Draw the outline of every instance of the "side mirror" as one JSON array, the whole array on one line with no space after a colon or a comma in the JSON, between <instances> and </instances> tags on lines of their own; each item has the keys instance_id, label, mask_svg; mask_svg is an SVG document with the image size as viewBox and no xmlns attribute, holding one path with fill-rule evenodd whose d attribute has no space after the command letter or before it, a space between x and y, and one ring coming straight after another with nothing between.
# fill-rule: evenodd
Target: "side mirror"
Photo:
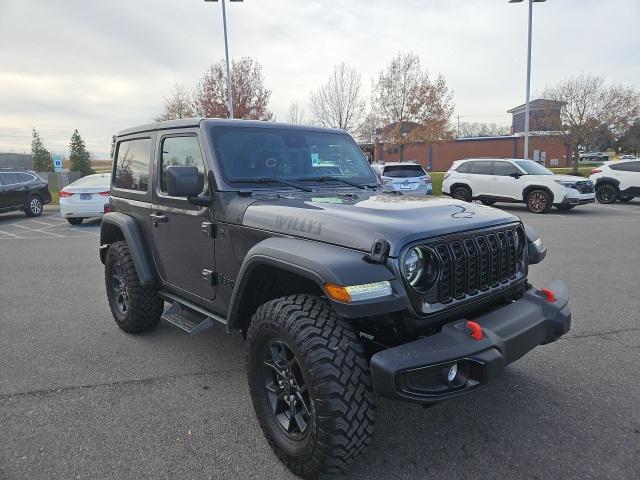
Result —
<instances>
[{"instance_id":1,"label":"side mirror","mask_svg":"<svg viewBox=\"0 0 640 480\"><path fill-rule=\"evenodd\" d=\"M194 166L170 166L166 168L167 195L175 197L186 197L197 196L200 192L200 186L198 169Z\"/></svg>"},{"instance_id":2,"label":"side mirror","mask_svg":"<svg viewBox=\"0 0 640 480\"><path fill-rule=\"evenodd\" d=\"M510 176L516 179L520 178L522 175L522 173L518 172L514 172L510 174Z\"/></svg>"}]
</instances>

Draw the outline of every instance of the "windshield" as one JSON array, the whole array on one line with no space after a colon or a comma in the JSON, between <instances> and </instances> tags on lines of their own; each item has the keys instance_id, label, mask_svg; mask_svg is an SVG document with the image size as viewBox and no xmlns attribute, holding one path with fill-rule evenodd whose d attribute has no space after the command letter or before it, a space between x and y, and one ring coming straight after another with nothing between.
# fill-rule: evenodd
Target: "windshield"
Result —
<instances>
[{"instance_id":1,"label":"windshield","mask_svg":"<svg viewBox=\"0 0 640 480\"><path fill-rule=\"evenodd\" d=\"M553 172L549 170L543 166L531 160L517 160L514 162L528 174L533 175L553 175Z\"/></svg>"},{"instance_id":2,"label":"windshield","mask_svg":"<svg viewBox=\"0 0 640 480\"><path fill-rule=\"evenodd\" d=\"M344 179L363 184L377 184L377 178L368 162L355 142L346 134L319 132L291 129L234 127L212 127L212 134L216 155L224 178L230 182L254 182L261 179L307 181L317 181L328 178Z\"/></svg>"},{"instance_id":3,"label":"windshield","mask_svg":"<svg viewBox=\"0 0 640 480\"><path fill-rule=\"evenodd\" d=\"M393 178L420 177L425 176L426 174L421 166L416 164L416 165L387 166L385 166L382 176L386 177Z\"/></svg>"}]
</instances>

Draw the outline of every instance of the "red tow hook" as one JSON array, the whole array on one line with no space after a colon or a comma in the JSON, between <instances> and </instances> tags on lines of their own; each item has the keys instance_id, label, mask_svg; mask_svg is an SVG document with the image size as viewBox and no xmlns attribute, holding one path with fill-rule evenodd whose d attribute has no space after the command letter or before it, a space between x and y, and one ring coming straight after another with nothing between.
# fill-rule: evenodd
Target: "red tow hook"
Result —
<instances>
[{"instance_id":1,"label":"red tow hook","mask_svg":"<svg viewBox=\"0 0 640 480\"><path fill-rule=\"evenodd\" d=\"M466 323L467 329L468 327L471 331L471 336L476 340L480 340L483 338L483 334L482 327L477 323L473 321L467 321Z\"/></svg>"},{"instance_id":2,"label":"red tow hook","mask_svg":"<svg viewBox=\"0 0 640 480\"><path fill-rule=\"evenodd\" d=\"M551 290L547 288L542 288L541 290L540 288L540 293L544 296L549 303L552 303L556 301L555 293Z\"/></svg>"}]
</instances>

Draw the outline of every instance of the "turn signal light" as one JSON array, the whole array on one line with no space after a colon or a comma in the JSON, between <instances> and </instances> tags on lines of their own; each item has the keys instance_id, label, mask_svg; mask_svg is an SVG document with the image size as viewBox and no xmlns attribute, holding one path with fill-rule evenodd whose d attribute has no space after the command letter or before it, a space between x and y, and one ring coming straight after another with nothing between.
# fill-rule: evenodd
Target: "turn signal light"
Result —
<instances>
[{"instance_id":1,"label":"turn signal light","mask_svg":"<svg viewBox=\"0 0 640 480\"><path fill-rule=\"evenodd\" d=\"M69 197L73 196L73 193L62 190L59 193L59 197Z\"/></svg>"},{"instance_id":2,"label":"turn signal light","mask_svg":"<svg viewBox=\"0 0 640 480\"><path fill-rule=\"evenodd\" d=\"M330 283L326 283L324 286L326 292L329 297L334 300L348 303L350 302L377 298L392 295L393 291L390 282L385 281L356 285L346 287Z\"/></svg>"}]
</instances>

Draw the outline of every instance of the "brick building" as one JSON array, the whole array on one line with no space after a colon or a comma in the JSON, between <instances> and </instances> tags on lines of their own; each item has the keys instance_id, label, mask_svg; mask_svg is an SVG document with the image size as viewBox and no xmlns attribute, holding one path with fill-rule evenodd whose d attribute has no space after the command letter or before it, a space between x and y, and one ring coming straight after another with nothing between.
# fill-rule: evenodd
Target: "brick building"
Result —
<instances>
[{"instance_id":1,"label":"brick building","mask_svg":"<svg viewBox=\"0 0 640 480\"><path fill-rule=\"evenodd\" d=\"M449 141L430 144L425 142L408 143L404 145L402 155L399 145L381 143L379 139L375 144L364 145L363 148L372 161L397 162L402 156L405 161L416 161L432 171L447 171L454 161L467 158L524 158L524 135L525 106L521 105L507 111L512 114L512 135L506 136L460 138ZM560 112L565 103L544 99L537 99L530 102L530 120L529 157L551 167L565 167L571 164L572 145L568 144L562 132ZM419 124L404 122L399 127L402 137L407 135ZM384 138L384 133L399 126L395 123L375 132L378 138Z\"/></svg>"}]
</instances>

